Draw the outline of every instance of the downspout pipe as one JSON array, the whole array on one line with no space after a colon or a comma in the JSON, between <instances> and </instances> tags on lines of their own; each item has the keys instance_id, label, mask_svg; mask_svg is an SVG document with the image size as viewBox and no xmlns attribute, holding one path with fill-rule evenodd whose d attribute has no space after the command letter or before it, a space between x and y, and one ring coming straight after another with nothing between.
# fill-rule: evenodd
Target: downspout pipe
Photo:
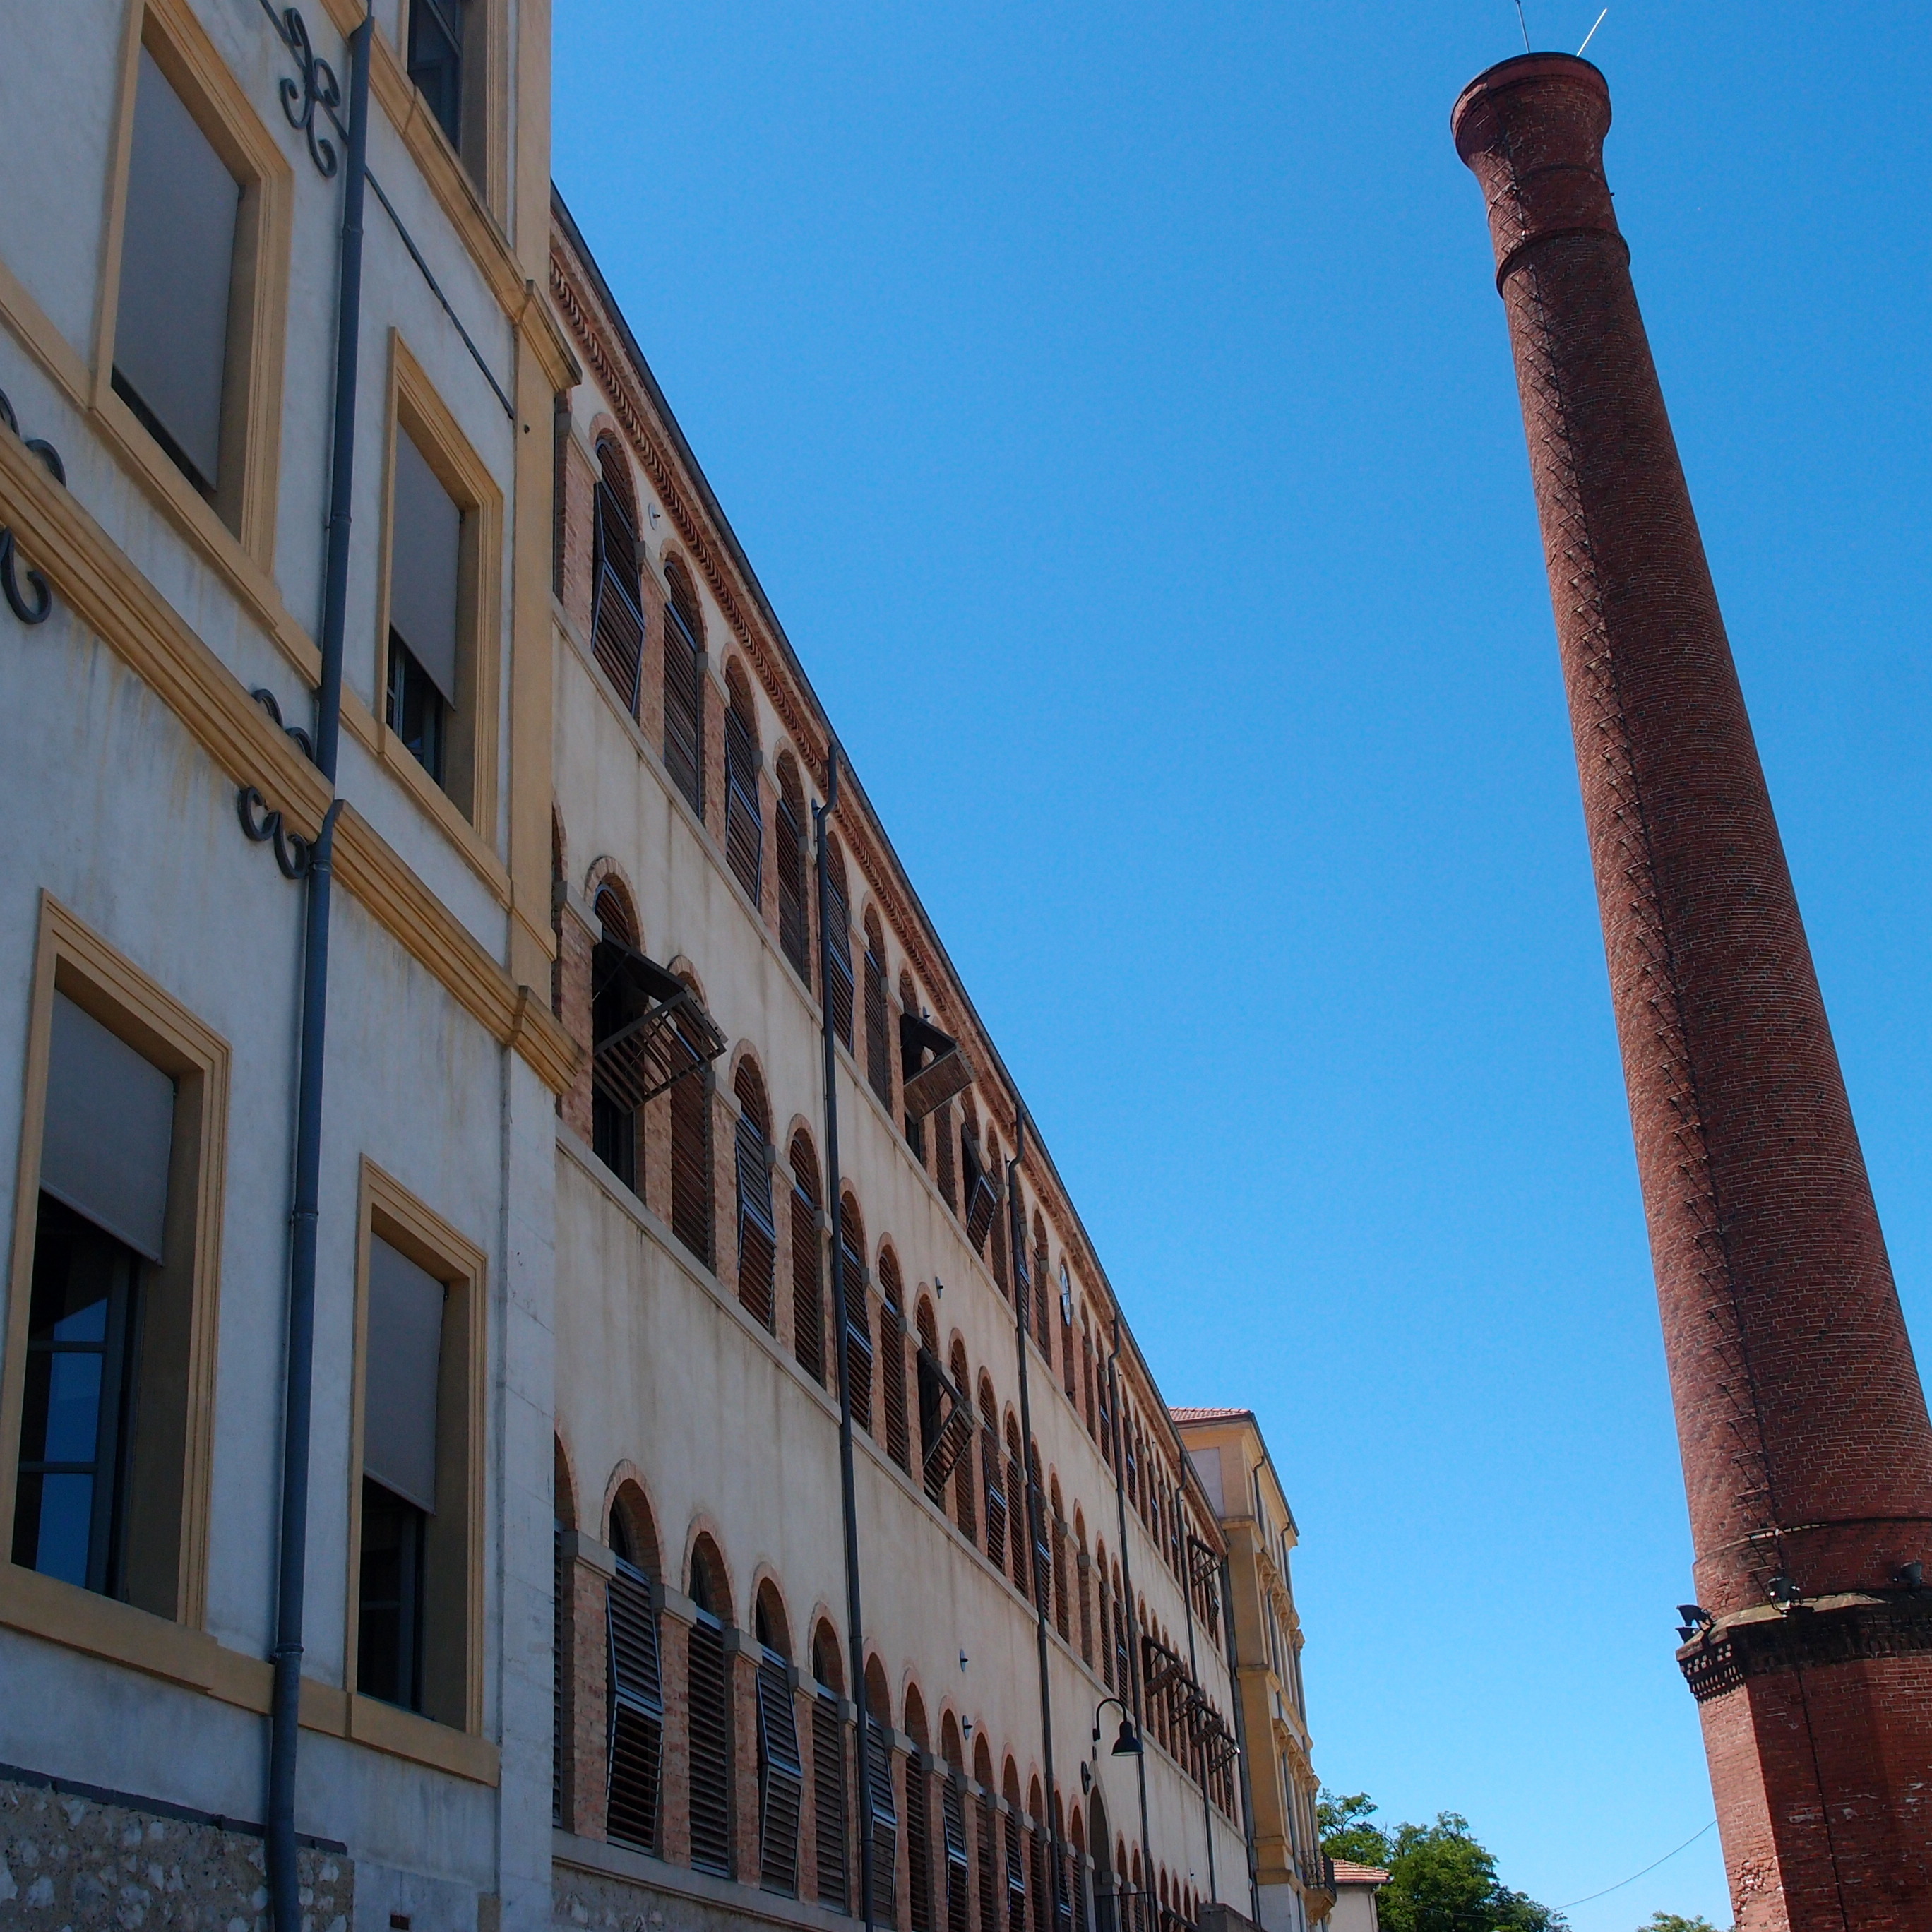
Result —
<instances>
[{"instance_id":1,"label":"downspout pipe","mask_svg":"<svg viewBox=\"0 0 1932 1932\"><path fill-rule=\"evenodd\" d=\"M1146 1881L1151 1868L1151 1850L1144 1757L1146 1725L1142 1699L1141 1637L1132 1580L1125 1496L1121 1406L1118 1365L1121 1345L1121 1324L1117 1309L1112 1317L1112 1341L1107 1368L1112 1410L1111 1420L1123 1588L1131 1638L1128 1668L1137 1728L1141 1734L1143 1750L1135 1758L1138 1783L1143 1880L1136 1906L1136 1916L1145 1922L1138 1898L1147 1896Z\"/></svg>"},{"instance_id":2,"label":"downspout pipe","mask_svg":"<svg viewBox=\"0 0 1932 1932\"><path fill-rule=\"evenodd\" d=\"M1234 1712L1244 1820L1244 1833L1253 1924L1260 1926L1258 1852L1234 1607L1230 1557L1224 1552L1220 1565L1223 1618L1229 1671L1234 1691Z\"/></svg>"},{"instance_id":3,"label":"downspout pipe","mask_svg":"<svg viewBox=\"0 0 1932 1932\"><path fill-rule=\"evenodd\" d=\"M1051 1872L1049 1888L1056 1925L1064 1900L1061 1845L1054 1809L1056 1789L1049 1674L1049 1642L1046 1598L1037 1572L1039 1550L1050 1545L1046 1534L1045 1501L1036 1472L1030 1401L1028 1276L1024 1267L1025 1228L1018 1184L1018 1168L1024 1154L1027 1117L1023 1107L1016 1107L1015 1148L1006 1170L1009 1221L1014 1262L1016 1334L1028 1533L1031 1540L1028 1562L1036 1616L1040 1700L1046 1782L1046 1823L1049 1840Z\"/></svg>"},{"instance_id":4,"label":"downspout pipe","mask_svg":"<svg viewBox=\"0 0 1932 1932\"><path fill-rule=\"evenodd\" d=\"M1190 1672L1197 1691L1200 1683L1197 1658L1192 1601L1195 1588L1194 1551L1197 1546L1207 1549L1187 1532L1183 1520L1183 1547L1186 1574L1184 1580L1184 1602ZM1214 1839L1214 1821L1204 1750L1200 1770L1210 1902L1219 1903Z\"/></svg>"},{"instance_id":5,"label":"downspout pipe","mask_svg":"<svg viewBox=\"0 0 1932 1932\"><path fill-rule=\"evenodd\" d=\"M838 804L840 751L836 739L828 742L826 798L823 806L814 806L819 920L824 1096L832 1303L836 1319L841 1489L850 1659L856 1712L856 1776L862 1918L867 1932L874 1925L874 1875L872 1841L869 1720L864 1667L865 1652L856 1498L847 1290L843 1262L842 1210L836 1090L837 1069L830 944L832 895L828 861L827 826Z\"/></svg>"},{"instance_id":6,"label":"downspout pipe","mask_svg":"<svg viewBox=\"0 0 1932 1932\"><path fill-rule=\"evenodd\" d=\"M307 874L286 1349L283 1457L265 1838L275 1932L302 1932L295 1813L304 1628L321 1132L334 831L342 801L332 801L312 848ZM315 710L314 760L333 790L337 776L355 452L372 15L368 14L348 40L350 70L340 259L329 511L327 527L320 679Z\"/></svg>"}]
</instances>

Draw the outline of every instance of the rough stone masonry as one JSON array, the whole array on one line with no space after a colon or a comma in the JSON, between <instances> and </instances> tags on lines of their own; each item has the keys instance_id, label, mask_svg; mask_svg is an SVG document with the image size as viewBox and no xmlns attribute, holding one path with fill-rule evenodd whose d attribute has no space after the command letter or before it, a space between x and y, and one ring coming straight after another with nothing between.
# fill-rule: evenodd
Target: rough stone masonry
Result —
<instances>
[{"instance_id":1,"label":"rough stone masonry","mask_svg":"<svg viewBox=\"0 0 1932 1932\"><path fill-rule=\"evenodd\" d=\"M1451 122L1458 152L1482 184L1513 347L1571 718L1667 1352L1693 1531L1696 1598L1678 1660L1699 1705L1740 1932L1924 1932L1932 1918L1932 1602L1922 1575L1932 1538L1932 1432L1786 860L1640 312L1600 159L1611 108L1603 75L1582 59L1538 53L1499 64L1464 90Z\"/></svg>"}]
</instances>

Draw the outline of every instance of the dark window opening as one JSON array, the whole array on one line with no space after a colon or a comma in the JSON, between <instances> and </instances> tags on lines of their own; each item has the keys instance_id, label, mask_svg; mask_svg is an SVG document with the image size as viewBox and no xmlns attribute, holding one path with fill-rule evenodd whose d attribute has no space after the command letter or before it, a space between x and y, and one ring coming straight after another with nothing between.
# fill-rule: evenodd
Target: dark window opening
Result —
<instances>
[{"instance_id":1,"label":"dark window opening","mask_svg":"<svg viewBox=\"0 0 1932 1932\"><path fill-rule=\"evenodd\" d=\"M411 754L440 787L444 784L448 704L397 631L390 632L389 674L386 722Z\"/></svg>"},{"instance_id":2,"label":"dark window opening","mask_svg":"<svg viewBox=\"0 0 1932 1932\"><path fill-rule=\"evenodd\" d=\"M412 1711L422 1708L423 1616L426 1513L365 1476L362 1491L357 1688L362 1693Z\"/></svg>"},{"instance_id":3,"label":"dark window opening","mask_svg":"<svg viewBox=\"0 0 1932 1932\"><path fill-rule=\"evenodd\" d=\"M461 123L464 0L410 0L408 68L410 80L421 90L432 114L453 146L460 146Z\"/></svg>"}]
</instances>

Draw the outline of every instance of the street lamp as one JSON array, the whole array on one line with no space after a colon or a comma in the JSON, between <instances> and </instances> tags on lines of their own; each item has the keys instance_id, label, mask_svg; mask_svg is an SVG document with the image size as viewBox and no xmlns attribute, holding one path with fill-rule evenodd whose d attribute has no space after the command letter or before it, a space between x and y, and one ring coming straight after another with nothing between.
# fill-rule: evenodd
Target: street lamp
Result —
<instances>
[{"instance_id":1,"label":"street lamp","mask_svg":"<svg viewBox=\"0 0 1932 1932\"><path fill-rule=\"evenodd\" d=\"M1126 1705L1118 1696L1103 1699L1096 1708L1091 1742L1097 1747L1101 1740L1100 1714L1109 1703L1117 1706L1123 1713L1120 1730L1110 1754L1114 1756L1138 1757L1143 1754L1143 1744Z\"/></svg>"}]
</instances>

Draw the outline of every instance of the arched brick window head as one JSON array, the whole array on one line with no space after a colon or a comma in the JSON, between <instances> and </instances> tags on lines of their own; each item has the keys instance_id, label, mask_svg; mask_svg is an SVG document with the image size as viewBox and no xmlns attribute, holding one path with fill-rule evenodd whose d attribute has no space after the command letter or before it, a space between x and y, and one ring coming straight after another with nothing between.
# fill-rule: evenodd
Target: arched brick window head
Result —
<instances>
[{"instance_id":1,"label":"arched brick window head","mask_svg":"<svg viewBox=\"0 0 1932 1932\"><path fill-rule=\"evenodd\" d=\"M636 1113L606 1088L593 1066L592 1106L592 1146L595 1154L623 1185L640 1193L644 1179ZM634 950L640 945L637 926L624 893L608 881L597 892L594 910L608 944ZM593 974L604 983L592 995L592 1042L608 1038L624 1024L626 1014L622 990L616 975L608 970L597 974L593 959Z\"/></svg>"},{"instance_id":2,"label":"arched brick window head","mask_svg":"<svg viewBox=\"0 0 1932 1932\"><path fill-rule=\"evenodd\" d=\"M733 874L754 905L761 905L763 840L762 815L758 777L760 758L755 708L742 665L734 660L726 668L728 703L724 720L726 794L725 851Z\"/></svg>"},{"instance_id":3,"label":"arched brick window head","mask_svg":"<svg viewBox=\"0 0 1932 1932\"><path fill-rule=\"evenodd\" d=\"M664 759L672 782L701 821L704 818L704 687L705 669L702 621L695 592L682 564L674 562L666 569L669 592L664 615L663 666L664 724Z\"/></svg>"},{"instance_id":4,"label":"arched brick window head","mask_svg":"<svg viewBox=\"0 0 1932 1932\"><path fill-rule=\"evenodd\" d=\"M892 1105L892 1076L890 1049L890 1007L884 944L880 924L876 912L868 909L865 920L864 1001L867 1078L869 1086L890 1112Z\"/></svg>"},{"instance_id":5,"label":"arched brick window head","mask_svg":"<svg viewBox=\"0 0 1932 1932\"><path fill-rule=\"evenodd\" d=\"M598 443L598 477L596 485L593 535L593 587L592 625L593 655L628 712L636 716L646 624L640 585L635 504L627 460L614 439L606 436Z\"/></svg>"},{"instance_id":6,"label":"arched brick window head","mask_svg":"<svg viewBox=\"0 0 1932 1932\"><path fill-rule=\"evenodd\" d=\"M772 1156L768 1103L756 1068L748 1060L740 1066L733 1083L740 1112L734 1131L737 1227L738 1292L742 1306L769 1331L775 1331L776 1235L772 1185Z\"/></svg>"},{"instance_id":7,"label":"arched brick window head","mask_svg":"<svg viewBox=\"0 0 1932 1932\"><path fill-rule=\"evenodd\" d=\"M778 795L776 834L776 869L780 949L806 985L811 984L809 931L806 894L807 852L806 836L806 808L796 763L788 752L778 760L776 771Z\"/></svg>"},{"instance_id":8,"label":"arched brick window head","mask_svg":"<svg viewBox=\"0 0 1932 1932\"><path fill-rule=\"evenodd\" d=\"M826 1379L824 1290L820 1270L820 1183L815 1154L802 1130L794 1136L789 1152L793 1181L789 1208L795 1357L800 1364L822 1385Z\"/></svg>"}]
</instances>

